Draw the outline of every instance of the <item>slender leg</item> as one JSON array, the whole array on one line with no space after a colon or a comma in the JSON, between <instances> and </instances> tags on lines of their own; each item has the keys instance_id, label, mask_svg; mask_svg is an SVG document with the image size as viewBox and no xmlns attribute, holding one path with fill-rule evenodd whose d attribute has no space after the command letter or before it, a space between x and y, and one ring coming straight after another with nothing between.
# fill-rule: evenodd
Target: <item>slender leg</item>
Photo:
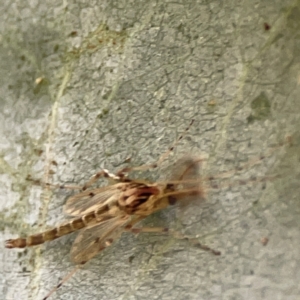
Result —
<instances>
[{"instance_id":1,"label":"slender leg","mask_svg":"<svg viewBox=\"0 0 300 300\"><path fill-rule=\"evenodd\" d=\"M82 186L74 185L69 185L57 184L45 183L40 180L31 178L29 175L26 179L27 180L33 182L33 184L43 186L47 186L52 188L61 189L79 190L83 189L82 188Z\"/></svg>"},{"instance_id":2,"label":"slender leg","mask_svg":"<svg viewBox=\"0 0 300 300\"><path fill-rule=\"evenodd\" d=\"M85 190L92 185L98 180L102 177L109 178L116 182L118 182L124 180L125 176L124 174L120 174L116 175L112 173L105 169L102 170L98 172L90 178L90 180L83 185L82 190Z\"/></svg>"},{"instance_id":3,"label":"slender leg","mask_svg":"<svg viewBox=\"0 0 300 300\"><path fill-rule=\"evenodd\" d=\"M142 171L150 169L155 168L163 162L169 155L174 149L180 140L182 140L187 131L189 130L192 125L194 121L195 120L192 120L188 127L185 129L184 133L177 138L173 144L166 152L162 154L156 162L151 164L145 164L140 166L134 167L126 167L117 172L117 175L123 177L124 177L125 174L132 171Z\"/></svg>"},{"instance_id":4,"label":"slender leg","mask_svg":"<svg viewBox=\"0 0 300 300\"><path fill-rule=\"evenodd\" d=\"M48 299L51 295L55 292L66 282L76 273L83 264L82 265L78 265L69 273L60 281L58 285L53 288L43 299L44 300Z\"/></svg>"},{"instance_id":5,"label":"slender leg","mask_svg":"<svg viewBox=\"0 0 300 300\"><path fill-rule=\"evenodd\" d=\"M284 141L280 142L276 145L271 148L263 155L254 158L249 160L240 166L237 167L231 170L223 172L213 176L210 176L206 179L210 180L226 178L229 178L233 174L238 171L241 171L250 167L254 165L259 164L267 157L272 155L275 151L279 149L283 146L286 145L291 146L293 145L291 136L287 136Z\"/></svg>"},{"instance_id":6,"label":"slender leg","mask_svg":"<svg viewBox=\"0 0 300 300\"><path fill-rule=\"evenodd\" d=\"M192 245L201 249L205 251L210 252L215 255L217 256L221 255L221 251L215 250L207 246L200 243L197 239L188 237L177 231L171 230L167 228L163 227L142 227L140 228L125 228L125 230L131 232L135 234L142 233L154 233L152 232L161 233L167 233L177 239L182 239L186 240L192 244Z\"/></svg>"},{"instance_id":7,"label":"slender leg","mask_svg":"<svg viewBox=\"0 0 300 300\"><path fill-rule=\"evenodd\" d=\"M116 175L112 173L105 169L103 169L94 175L82 186L74 185L54 184L48 183L44 183L39 180L33 179L30 176L26 179L31 181L35 184L43 186L48 186L53 188L62 189L79 190L83 191L90 187L92 185L98 180L102 177L109 178L113 180L114 181L122 181L125 177L125 175L121 176Z\"/></svg>"}]
</instances>

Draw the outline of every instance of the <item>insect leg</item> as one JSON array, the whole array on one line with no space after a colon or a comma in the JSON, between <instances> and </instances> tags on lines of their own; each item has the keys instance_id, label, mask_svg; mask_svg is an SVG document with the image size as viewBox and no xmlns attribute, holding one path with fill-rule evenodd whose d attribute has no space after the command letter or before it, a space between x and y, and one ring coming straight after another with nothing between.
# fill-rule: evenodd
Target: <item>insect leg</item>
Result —
<instances>
[{"instance_id":1,"label":"insect leg","mask_svg":"<svg viewBox=\"0 0 300 300\"><path fill-rule=\"evenodd\" d=\"M102 177L109 178L117 182L122 181L123 178L124 180L125 175L116 175L112 173L105 169L103 169L95 174L82 186L74 185L54 184L48 183L44 183L39 180L34 179L29 176L25 179L32 181L34 184L43 186L47 186L52 188L63 189L79 190L83 191L85 190L92 185L98 180Z\"/></svg>"},{"instance_id":2,"label":"insect leg","mask_svg":"<svg viewBox=\"0 0 300 300\"><path fill-rule=\"evenodd\" d=\"M205 251L210 252L215 255L217 256L221 255L221 252L218 250L213 249L208 246L201 243L195 238L187 237L189 236L184 235L181 233L177 231L172 230L169 232L174 238L179 239L183 239L188 241L192 245Z\"/></svg>"},{"instance_id":3,"label":"insect leg","mask_svg":"<svg viewBox=\"0 0 300 300\"><path fill-rule=\"evenodd\" d=\"M105 169L103 169L92 176L88 182L86 182L82 188L82 190L85 190L92 185L98 180L102 177L109 178L116 182L122 181L123 178L124 180L125 175L120 174L116 175L112 173Z\"/></svg>"},{"instance_id":4,"label":"insect leg","mask_svg":"<svg viewBox=\"0 0 300 300\"><path fill-rule=\"evenodd\" d=\"M163 227L142 227L138 228L134 227L135 228L125 228L125 230L135 234L144 233L169 233L169 228Z\"/></svg>"},{"instance_id":5,"label":"insect leg","mask_svg":"<svg viewBox=\"0 0 300 300\"><path fill-rule=\"evenodd\" d=\"M55 292L66 282L76 273L83 264L79 265L78 265L69 273L53 288L43 299L44 300L48 299L51 295Z\"/></svg>"},{"instance_id":6,"label":"insect leg","mask_svg":"<svg viewBox=\"0 0 300 300\"><path fill-rule=\"evenodd\" d=\"M45 183L40 180L31 178L31 176L29 176L25 179L32 182L34 183L32 184L43 186L45 186L56 189L64 189L77 190L81 190L82 188L82 186L75 185L71 185L57 184Z\"/></svg>"},{"instance_id":7,"label":"insect leg","mask_svg":"<svg viewBox=\"0 0 300 300\"><path fill-rule=\"evenodd\" d=\"M280 142L276 145L270 148L267 152L262 155L253 158L249 160L237 167L231 170L222 172L218 174L213 176L209 176L207 179L210 181L215 179L224 178L228 178L238 171L241 171L246 169L254 165L257 165L261 163L265 158L270 156L276 151L286 145L291 146L289 147L293 146L293 141L292 136L287 136L284 140Z\"/></svg>"},{"instance_id":8,"label":"insect leg","mask_svg":"<svg viewBox=\"0 0 300 300\"><path fill-rule=\"evenodd\" d=\"M177 239L182 239L186 240L194 246L203 250L211 253L217 256L221 255L221 251L215 250L205 245L200 243L197 239L186 236L181 233L177 231L172 230L165 227L151 227L131 228L128 227L124 230L129 231L135 234L142 233L154 233L152 232L161 233L166 233L172 236Z\"/></svg>"},{"instance_id":9,"label":"insect leg","mask_svg":"<svg viewBox=\"0 0 300 300\"><path fill-rule=\"evenodd\" d=\"M121 177L124 177L126 173L133 171L143 171L149 169L155 168L163 162L169 155L174 149L180 140L182 140L186 133L190 128L194 122L194 118L189 125L184 131L175 141L171 147L164 153L163 153L155 163L149 164L145 164L140 166L134 167L126 167L122 169L117 172L117 175Z\"/></svg>"}]
</instances>

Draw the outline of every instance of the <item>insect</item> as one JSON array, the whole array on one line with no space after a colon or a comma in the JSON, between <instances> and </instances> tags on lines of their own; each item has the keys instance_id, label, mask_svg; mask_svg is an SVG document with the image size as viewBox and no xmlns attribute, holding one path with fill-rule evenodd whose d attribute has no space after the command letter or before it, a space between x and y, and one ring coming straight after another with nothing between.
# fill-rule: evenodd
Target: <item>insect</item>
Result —
<instances>
[{"instance_id":1,"label":"insect","mask_svg":"<svg viewBox=\"0 0 300 300\"><path fill-rule=\"evenodd\" d=\"M155 168L162 163L193 124L193 120L185 131L165 153L154 164L123 168L114 175L105 169L97 173L82 187L77 187L54 185L54 187L63 188L80 189L79 193L69 198L64 207L64 212L73 217L70 221L50 230L23 238L10 239L5 242L5 248L23 248L38 245L58 238L76 231L80 231L71 248L71 260L78 266L66 276L59 284L46 295L43 300L47 299L70 278L76 273L79 268L100 252L109 246L125 232L137 233L146 232L157 232L168 233L178 238L187 238L183 235L167 228L155 227L136 227L137 224L151 214L176 203L184 203L187 197L204 197L204 188L199 180L193 176L194 169L202 160L192 159L185 160L185 166L170 181L162 182L152 182L145 180L129 179L128 172L139 171ZM101 177L110 179L115 183L99 188L90 188ZM194 241L189 240L202 249L210 252L215 255L220 255L220 252ZM217 176L206 179L213 184ZM264 158L262 157L256 160L258 161ZM253 161L248 164L257 162Z\"/></svg>"},{"instance_id":2,"label":"insect","mask_svg":"<svg viewBox=\"0 0 300 300\"><path fill-rule=\"evenodd\" d=\"M48 294L44 299L45 300L76 272L80 266L91 260L94 256L109 246L126 231L134 233L147 232L167 232L179 238L186 238L182 235L171 231L167 228L155 228L145 227L137 228L135 225L152 213L165 208L173 204L187 196L197 195L201 196L201 188L198 181L189 180L183 180L192 169L197 162L190 159L183 173L173 181L163 182L151 182L144 180L133 180L128 177L129 171L145 170L152 168L156 168L169 154L173 150L175 145L184 137L184 133L175 142L171 148L158 159L157 163L130 168L124 168L115 174L110 173L108 170L102 170L93 176L83 187L79 188L80 192L69 198L64 207L64 212L73 217L70 221L49 230L23 238L10 239L6 241L5 248L23 248L38 245L58 238L76 231L80 231L73 244L71 251L71 259L78 267L69 274L52 290ZM109 178L115 183L99 188L89 188L101 177ZM199 247L216 255L221 253L197 242ZM77 189L77 187L63 186L55 186L61 188L65 187L68 188ZM193 123L193 120L185 130L186 133Z\"/></svg>"}]
</instances>

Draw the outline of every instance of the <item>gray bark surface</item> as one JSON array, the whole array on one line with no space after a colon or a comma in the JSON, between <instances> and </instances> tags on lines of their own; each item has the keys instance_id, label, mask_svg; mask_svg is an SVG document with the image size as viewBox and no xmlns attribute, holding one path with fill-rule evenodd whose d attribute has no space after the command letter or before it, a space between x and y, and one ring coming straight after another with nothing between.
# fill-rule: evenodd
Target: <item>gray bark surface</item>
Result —
<instances>
[{"instance_id":1,"label":"gray bark surface","mask_svg":"<svg viewBox=\"0 0 300 300\"><path fill-rule=\"evenodd\" d=\"M201 204L193 203L183 211L174 207L149 217L144 223L148 226L167 226L199 239L203 243L221 251L222 255L217 257L168 236L157 234L124 235L110 247L91 261L55 293L51 299L130 299L239 300L243 299L292 300L300 299L300 190L299 185L300 71L300 1L133 1L5 1L1 8L0 27L0 248L0 299L41 299L74 267L69 256L74 235L25 250L3 248L5 239L36 233L56 225L64 219L62 207L70 191L54 191L34 185L26 179L29 175L45 182L82 184L103 167L116 172L127 157L131 157L130 166L154 162L172 143L194 118L194 124L164 165L156 170L135 174L136 178L155 180L167 177L169 166L184 155L206 157L202 167L203 176L219 174L243 166L242 170L232 172L228 179L218 181L218 188L207 189L206 200ZM293 136L293 146L274 147L289 135ZM266 156L259 164L246 164L261 155ZM252 182L254 177L261 178L261 182Z\"/></svg>"}]
</instances>

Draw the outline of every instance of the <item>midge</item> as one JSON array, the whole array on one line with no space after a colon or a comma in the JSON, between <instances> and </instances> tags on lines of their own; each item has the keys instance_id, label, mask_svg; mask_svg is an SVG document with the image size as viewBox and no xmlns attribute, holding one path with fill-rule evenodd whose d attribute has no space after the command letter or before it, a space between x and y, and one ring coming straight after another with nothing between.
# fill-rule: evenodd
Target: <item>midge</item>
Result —
<instances>
[{"instance_id":1,"label":"midge","mask_svg":"<svg viewBox=\"0 0 300 300\"><path fill-rule=\"evenodd\" d=\"M111 173L104 169L93 176L83 187L65 186L54 186L60 188L64 187L74 189L79 189L80 193L70 197L67 201L64 207L64 212L73 217L70 221L57 227L38 234L32 235L25 238L10 239L6 241L5 248L23 248L38 245L58 238L76 231L80 230L78 235L73 244L71 251L71 258L78 266L70 273L53 289L48 294L43 300L45 300L76 272L80 266L86 263L98 253L110 245L126 231L134 233L147 232L167 232L178 238L186 238L179 233L163 228L144 227L138 228L134 226L149 215L170 205L174 204L179 200L183 200L185 196L196 195L203 196L203 191L201 188L199 180L185 179L198 162L191 159L183 172L173 181L155 183L144 180L134 180L127 177L127 173L131 171L140 171L155 168L167 157L177 143L184 137L183 133L168 150L168 151L161 156L156 163L130 168L124 168L116 173L116 175ZM99 188L89 188L101 177L111 178L115 183L114 184ZM211 252L217 256L221 253L199 243L194 243L201 248ZM185 134L193 123L193 119L189 126L185 130Z\"/></svg>"}]
</instances>

